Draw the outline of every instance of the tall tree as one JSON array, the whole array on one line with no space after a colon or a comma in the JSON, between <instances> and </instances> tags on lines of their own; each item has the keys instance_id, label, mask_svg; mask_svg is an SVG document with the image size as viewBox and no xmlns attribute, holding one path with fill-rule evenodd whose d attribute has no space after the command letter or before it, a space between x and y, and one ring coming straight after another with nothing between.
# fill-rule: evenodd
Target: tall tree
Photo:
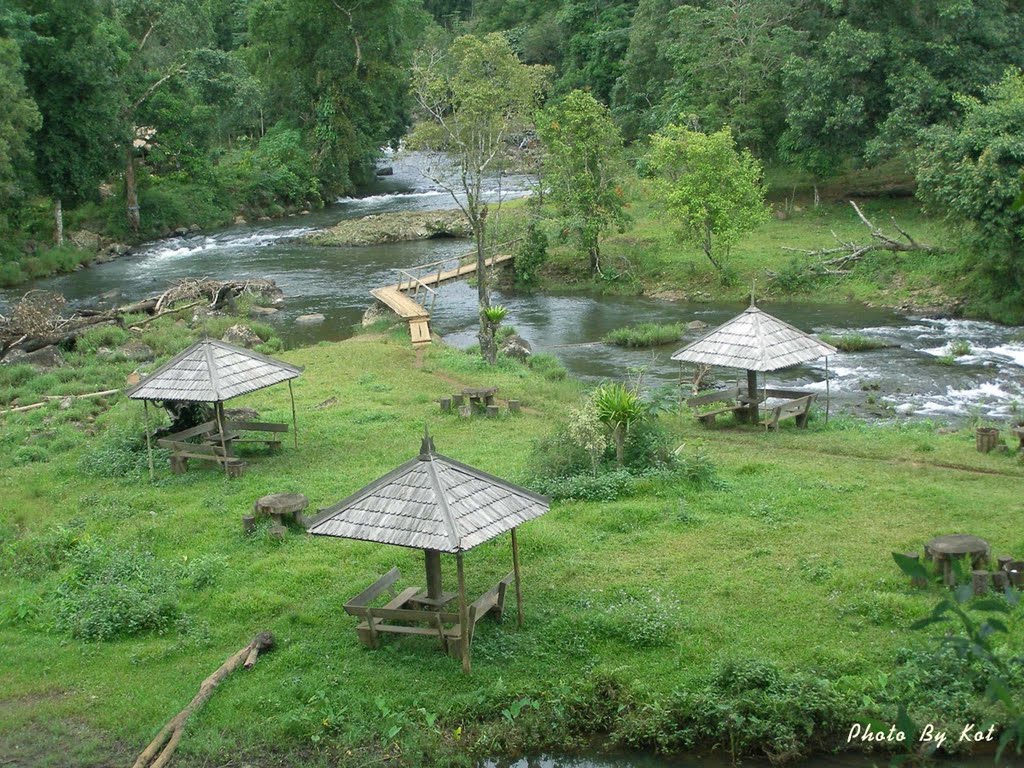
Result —
<instances>
[{"instance_id":1,"label":"tall tree","mask_svg":"<svg viewBox=\"0 0 1024 768\"><path fill-rule=\"evenodd\" d=\"M430 19L418 0L339 0L316 2L306 0L252 0L249 13L249 60L267 91L267 123L284 122L289 127L301 127L311 146L315 172L329 194L351 188L355 182L368 180L381 146L397 139L404 133L408 120L408 66L413 51Z\"/></svg>"},{"instance_id":2,"label":"tall tree","mask_svg":"<svg viewBox=\"0 0 1024 768\"><path fill-rule=\"evenodd\" d=\"M549 199L555 206L564 229L575 241L580 251L589 259L591 272L596 276L601 274L600 255L600 236L613 227L623 231L628 220L625 210L626 201L621 185L624 164L622 137L613 121L609 110L588 93L576 89L564 99L548 109L538 123L538 130L545 149L544 180L549 189Z\"/></svg>"},{"instance_id":3,"label":"tall tree","mask_svg":"<svg viewBox=\"0 0 1024 768\"><path fill-rule=\"evenodd\" d=\"M919 196L931 207L947 215L959 228L971 257L970 263L976 279L972 293L979 304L994 306L999 319L1009 322L1024 322L1024 209L1019 203L1024 187L1024 72L1010 71L1001 81L987 89L982 99L964 98L960 102L965 115L958 125L935 127L926 132L917 154L916 175Z\"/></svg>"},{"instance_id":4,"label":"tall tree","mask_svg":"<svg viewBox=\"0 0 1024 768\"><path fill-rule=\"evenodd\" d=\"M28 94L23 77L23 64L18 43L9 37L0 37L0 104L5 105L0 117L0 232L5 229L4 220L14 201L22 197L26 184L29 179L32 160L30 145L31 134L41 126L41 118L34 102Z\"/></svg>"},{"instance_id":5,"label":"tall tree","mask_svg":"<svg viewBox=\"0 0 1024 768\"><path fill-rule=\"evenodd\" d=\"M685 241L698 246L716 269L723 273L730 248L741 236L769 218L762 178L761 164L746 149L738 151L730 129L726 127L713 134L706 134L673 124L651 137L651 149L646 161L657 174L655 184L668 212L675 217L680 237Z\"/></svg>"},{"instance_id":6,"label":"tall tree","mask_svg":"<svg viewBox=\"0 0 1024 768\"><path fill-rule=\"evenodd\" d=\"M118 80L126 61L121 35L94 0L26 0L26 9L33 17L34 38L25 46L24 55L27 64L26 81L43 119L34 139L37 179L54 203L55 224L54 239L58 245L63 244L63 204L95 196L99 185L116 166L120 133L121 93Z\"/></svg>"},{"instance_id":7,"label":"tall tree","mask_svg":"<svg viewBox=\"0 0 1024 768\"><path fill-rule=\"evenodd\" d=\"M490 178L501 178L505 171L510 149L535 112L547 73L544 67L522 65L504 36L494 33L481 38L463 35L446 47L440 39L419 52L413 65L413 88L420 111L419 120L410 138L411 145L432 151L445 153L451 167L436 175L436 181L446 188L465 215L472 229L476 246L478 295L480 312L479 340L482 353L491 364L496 361L496 346L492 327L485 314L490 305L489 284L485 268L486 233L489 211L484 182Z\"/></svg>"},{"instance_id":8,"label":"tall tree","mask_svg":"<svg viewBox=\"0 0 1024 768\"><path fill-rule=\"evenodd\" d=\"M1019 4L996 0L944 0L937 2L895 3L884 0L845 0L814 3L816 13L805 22L815 42L803 55L793 57L784 65L782 95L787 111L787 128L780 141L783 153L821 178L835 172L846 159L862 159L872 162L904 152L915 143L918 131L928 126L946 122L960 110L955 94L979 95L983 88L1000 77L1006 67L1024 65L1024 48L1019 44L1024 32L1024 17Z\"/></svg>"},{"instance_id":9,"label":"tall tree","mask_svg":"<svg viewBox=\"0 0 1024 768\"><path fill-rule=\"evenodd\" d=\"M662 101L666 88L673 75L673 64L668 55L670 45L675 41L671 26L666 22L672 9L678 6L681 0L640 0L630 27L628 44L622 63L622 72L616 81L611 94L613 111L627 141L647 136L661 126L652 114Z\"/></svg>"}]
</instances>

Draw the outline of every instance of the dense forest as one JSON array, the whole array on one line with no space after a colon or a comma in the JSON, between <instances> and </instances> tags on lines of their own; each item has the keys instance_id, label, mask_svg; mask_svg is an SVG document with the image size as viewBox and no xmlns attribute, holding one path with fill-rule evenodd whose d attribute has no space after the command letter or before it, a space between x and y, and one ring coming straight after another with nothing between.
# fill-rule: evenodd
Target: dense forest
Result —
<instances>
[{"instance_id":1,"label":"dense forest","mask_svg":"<svg viewBox=\"0 0 1024 768\"><path fill-rule=\"evenodd\" d=\"M675 125L709 135L728 127L737 144L765 166L799 172L815 186L848 169L894 164L916 183L918 196L933 212L949 216L976 257L967 267L998 305L1014 304L1024 287L1024 215L1017 204L1024 153L1024 7L1016 0L934 0L913 4L877 0L383 0L376 2L321 0L8 0L0 13L0 84L7 107L0 119L0 278L7 282L76 264L75 252L51 249L61 212L71 224L129 240L164 233L173 227L210 224L313 207L366 181L379 148L402 137L416 116L409 78L415 52L429 38L500 32L523 63L549 66L548 106L581 89L606 106L626 145L644 150L651 135Z\"/></svg>"}]
</instances>

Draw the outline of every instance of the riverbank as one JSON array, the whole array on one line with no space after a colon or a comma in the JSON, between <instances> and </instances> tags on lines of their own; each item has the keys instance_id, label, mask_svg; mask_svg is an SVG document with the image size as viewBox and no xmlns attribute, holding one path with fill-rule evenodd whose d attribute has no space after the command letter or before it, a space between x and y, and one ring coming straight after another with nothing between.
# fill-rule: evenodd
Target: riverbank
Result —
<instances>
[{"instance_id":1,"label":"riverbank","mask_svg":"<svg viewBox=\"0 0 1024 768\"><path fill-rule=\"evenodd\" d=\"M0 502L1 644L0 752L40 766L59 753L65 765L93 765L130 758L192 697L201 679L262 628L274 631L279 648L223 686L191 722L178 754L183 765L232 757L256 765L363 763L430 764L546 748L573 749L597 731L618 746L674 751L712 748L786 759L841 746L854 719L893 720L902 701L915 719L948 726L1003 717L984 701L985 670L936 651L935 636L908 628L939 600L942 589L913 590L888 553L914 550L933 535L966 529L991 541L998 553L1024 554L1024 541L1014 516L1024 467L1015 456L976 453L971 431L942 431L932 424L878 426L842 418L770 435L740 428L700 429L686 413L658 416L697 471L643 479L631 496L612 502L555 502L550 513L520 531L527 623L481 624L474 642L474 672L469 677L422 638L395 638L373 653L360 647L341 603L395 564L415 584L423 565L416 552L349 541L315 541L293 528L282 542L242 534L240 516L265 492L296 491L325 507L415 454L426 422L440 452L518 482L531 482L534 442L548 435L580 395L577 381L552 381L508 360L490 371L476 358L436 344L417 357L403 329L280 353L307 370L296 383L300 444L275 455L252 455L246 475L235 482L199 466L174 477L161 460L156 484L146 482L141 406L117 397L5 416L0 438L17 448L0 456L6 487ZM156 630L102 642L74 639L61 618L71 582L113 561L133 570L170 617ZM67 393L120 380L134 363L103 364L85 347L60 374L32 375L21 368L0 368L0 386ZM441 416L435 400L460 385L486 385L523 402L523 413L484 421ZM467 556L468 589L478 592L508 571L509 552L500 540ZM141 339L164 357L188 341L171 317L148 325ZM288 420L288 397L274 388L236 401L273 420ZM106 600L82 604L96 621L110 620ZM1022 651L1019 633L1012 633L1006 651ZM1007 619L1012 631L1020 625L1019 609Z\"/></svg>"}]
</instances>

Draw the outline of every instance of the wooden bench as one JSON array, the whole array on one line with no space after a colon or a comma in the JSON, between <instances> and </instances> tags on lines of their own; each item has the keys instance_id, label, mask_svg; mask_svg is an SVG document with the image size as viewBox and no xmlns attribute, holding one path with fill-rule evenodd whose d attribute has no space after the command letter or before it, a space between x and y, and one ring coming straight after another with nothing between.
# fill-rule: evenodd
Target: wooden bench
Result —
<instances>
[{"instance_id":1,"label":"wooden bench","mask_svg":"<svg viewBox=\"0 0 1024 768\"><path fill-rule=\"evenodd\" d=\"M797 427L806 428L811 405L815 397L813 393L767 409L765 417L758 423L768 429L777 429L780 421L794 417Z\"/></svg>"},{"instance_id":2,"label":"wooden bench","mask_svg":"<svg viewBox=\"0 0 1024 768\"><path fill-rule=\"evenodd\" d=\"M686 400L687 406L695 410L703 406L721 403L725 403L724 406L711 411L703 412L698 412L694 415L705 427L713 424L717 416L726 413L744 412L748 410L748 404L738 402L740 391L737 386L725 389L701 393Z\"/></svg>"},{"instance_id":3,"label":"wooden bench","mask_svg":"<svg viewBox=\"0 0 1024 768\"><path fill-rule=\"evenodd\" d=\"M209 442L209 436L217 433L217 424L212 421L157 439L157 445L171 451L170 463L171 471L175 474L182 474L186 471L189 459L196 459L214 462L226 469L229 476L241 476L245 463L232 455L230 450L219 444ZM196 438L200 438L201 442L191 442Z\"/></svg>"},{"instance_id":4,"label":"wooden bench","mask_svg":"<svg viewBox=\"0 0 1024 768\"><path fill-rule=\"evenodd\" d=\"M287 433L289 428L287 424L275 423L233 421L226 421L225 426L225 440L234 443L265 443L272 452L280 449L282 441L281 434ZM248 434L254 432L273 433L269 436L265 437ZM219 441L219 433L210 437L210 441Z\"/></svg>"},{"instance_id":5,"label":"wooden bench","mask_svg":"<svg viewBox=\"0 0 1024 768\"><path fill-rule=\"evenodd\" d=\"M343 605L346 613L364 619L356 628L360 643L373 650L378 647L380 633L426 636L437 638L442 650L457 658L461 658L461 619L457 612L404 607L422 596L420 587L410 587L395 595L394 585L400 577L399 569L394 568L376 582ZM500 622L503 615L505 595L509 586L514 582L514 573L509 573L505 578L473 602L467 610L470 643L477 622L488 614L494 614ZM373 607L368 604L386 592L392 598L382 607Z\"/></svg>"}]
</instances>

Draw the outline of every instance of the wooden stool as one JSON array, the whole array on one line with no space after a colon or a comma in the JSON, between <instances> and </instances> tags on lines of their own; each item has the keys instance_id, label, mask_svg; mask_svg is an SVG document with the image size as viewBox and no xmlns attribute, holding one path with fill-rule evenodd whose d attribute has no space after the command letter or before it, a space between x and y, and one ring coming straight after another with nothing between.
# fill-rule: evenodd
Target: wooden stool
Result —
<instances>
[{"instance_id":1,"label":"wooden stool","mask_svg":"<svg viewBox=\"0 0 1024 768\"><path fill-rule=\"evenodd\" d=\"M260 517L272 517L276 526L283 526L286 517L290 517L297 522L301 522L301 514L308 506L308 499L304 495L295 493L275 493L260 498L254 504L254 513Z\"/></svg>"}]
</instances>

